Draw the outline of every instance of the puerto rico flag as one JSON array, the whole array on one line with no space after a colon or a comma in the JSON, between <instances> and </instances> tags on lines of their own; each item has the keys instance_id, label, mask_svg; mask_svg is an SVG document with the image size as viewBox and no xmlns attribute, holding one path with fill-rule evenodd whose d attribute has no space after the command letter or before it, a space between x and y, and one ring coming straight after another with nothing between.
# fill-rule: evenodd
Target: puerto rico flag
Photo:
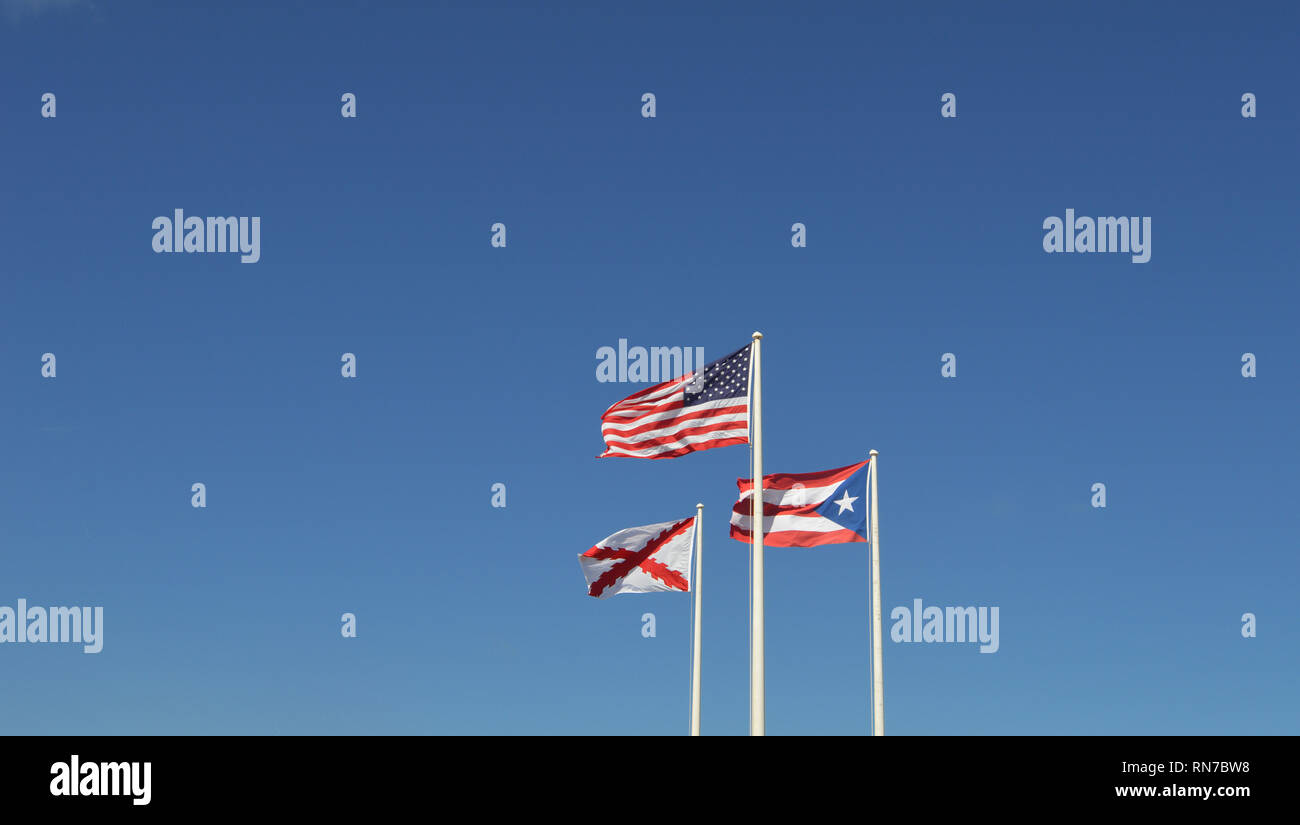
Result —
<instances>
[{"instance_id":1,"label":"puerto rico flag","mask_svg":"<svg viewBox=\"0 0 1300 825\"><path fill-rule=\"evenodd\" d=\"M609 536L578 557L588 585L588 595L602 599L620 593L640 593L664 591L688 591L695 538L695 517L680 520L624 529Z\"/></svg>"},{"instance_id":2,"label":"puerto rico flag","mask_svg":"<svg viewBox=\"0 0 1300 825\"><path fill-rule=\"evenodd\" d=\"M867 487L870 459L860 463L822 472L795 474L772 474L763 476L764 545L779 547L809 547L837 543L868 542L866 517ZM746 542L751 541L753 485L752 479L737 479L740 495L731 515L731 537Z\"/></svg>"}]
</instances>

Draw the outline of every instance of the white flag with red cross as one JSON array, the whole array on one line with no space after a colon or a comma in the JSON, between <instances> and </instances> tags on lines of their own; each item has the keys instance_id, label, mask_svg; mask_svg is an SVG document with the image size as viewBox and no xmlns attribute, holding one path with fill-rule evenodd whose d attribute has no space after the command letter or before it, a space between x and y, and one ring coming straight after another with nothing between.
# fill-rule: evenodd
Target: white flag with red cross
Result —
<instances>
[{"instance_id":1,"label":"white flag with red cross","mask_svg":"<svg viewBox=\"0 0 1300 825\"><path fill-rule=\"evenodd\" d=\"M680 520L624 529L609 536L578 557L588 584L588 595L603 599L619 593L640 593L666 591L689 592L695 535L695 517Z\"/></svg>"}]
</instances>

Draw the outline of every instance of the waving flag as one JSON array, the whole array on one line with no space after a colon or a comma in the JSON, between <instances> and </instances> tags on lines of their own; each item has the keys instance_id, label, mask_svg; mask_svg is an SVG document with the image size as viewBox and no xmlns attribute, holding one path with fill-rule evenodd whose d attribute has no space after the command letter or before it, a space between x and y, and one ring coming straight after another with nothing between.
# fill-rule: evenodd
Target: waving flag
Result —
<instances>
[{"instance_id":1,"label":"waving flag","mask_svg":"<svg viewBox=\"0 0 1300 825\"><path fill-rule=\"evenodd\" d=\"M772 474L763 476L764 540L768 546L789 547L808 547L837 543L866 542L866 483L870 463L868 459L860 463L822 472L795 474ZM751 538L753 483L751 479L737 479L740 495L731 515L731 537L743 541Z\"/></svg>"},{"instance_id":2,"label":"waving flag","mask_svg":"<svg viewBox=\"0 0 1300 825\"><path fill-rule=\"evenodd\" d=\"M578 557L588 584L588 595L602 599L620 593L639 593L676 590L685 592L690 590L690 573L695 535L695 517L675 522L667 522L625 529L609 536Z\"/></svg>"},{"instance_id":3,"label":"waving flag","mask_svg":"<svg viewBox=\"0 0 1300 825\"><path fill-rule=\"evenodd\" d=\"M602 435L607 448L600 457L618 456L657 459L676 457L690 452L749 442L750 344L741 349L704 367L675 379L646 388L611 406L602 416Z\"/></svg>"}]
</instances>

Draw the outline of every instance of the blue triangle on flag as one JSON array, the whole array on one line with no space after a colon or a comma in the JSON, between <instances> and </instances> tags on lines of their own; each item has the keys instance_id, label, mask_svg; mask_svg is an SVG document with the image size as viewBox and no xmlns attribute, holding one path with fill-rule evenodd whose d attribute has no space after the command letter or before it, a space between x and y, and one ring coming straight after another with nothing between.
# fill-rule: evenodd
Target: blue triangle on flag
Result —
<instances>
[{"instance_id":1,"label":"blue triangle on flag","mask_svg":"<svg viewBox=\"0 0 1300 825\"><path fill-rule=\"evenodd\" d=\"M870 462L866 462L863 466L840 484L816 511L820 515L842 526L855 532L865 540L869 540L866 523L867 498L866 485Z\"/></svg>"}]
</instances>

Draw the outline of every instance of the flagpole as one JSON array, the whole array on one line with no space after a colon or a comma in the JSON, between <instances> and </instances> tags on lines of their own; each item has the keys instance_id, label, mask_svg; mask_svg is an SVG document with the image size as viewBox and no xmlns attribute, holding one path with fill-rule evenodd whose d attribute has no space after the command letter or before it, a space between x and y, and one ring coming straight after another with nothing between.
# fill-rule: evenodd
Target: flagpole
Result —
<instances>
[{"instance_id":1,"label":"flagpole","mask_svg":"<svg viewBox=\"0 0 1300 825\"><path fill-rule=\"evenodd\" d=\"M752 334L752 410L753 448L752 452L753 496L751 501L752 587L751 693L751 710L750 733L753 737L765 735L764 592L764 571L763 554L764 520L762 455L761 378L760 348L762 335L759 331Z\"/></svg>"},{"instance_id":2,"label":"flagpole","mask_svg":"<svg viewBox=\"0 0 1300 825\"><path fill-rule=\"evenodd\" d=\"M871 570L872 592L872 706L873 736L884 736L883 680L882 663L882 635L881 628L882 618L879 557L879 537L877 509L877 484L878 452L873 449L870 453L871 466L870 470L871 486Z\"/></svg>"},{"instance_id":3,"label":"flagpole","mask_svg":"<svg viewBox=\"0 0 1300 825\"><path fill-rule=\"evenodd\" d=\"M696 543L694 581L694 611L693 634L691 721L691 736L700 736L701 674L701 654L702 642L701 625L702 603L702 523L703 503L697 503L697 512L695 530Z\"/></svg>"}]
</instances>

